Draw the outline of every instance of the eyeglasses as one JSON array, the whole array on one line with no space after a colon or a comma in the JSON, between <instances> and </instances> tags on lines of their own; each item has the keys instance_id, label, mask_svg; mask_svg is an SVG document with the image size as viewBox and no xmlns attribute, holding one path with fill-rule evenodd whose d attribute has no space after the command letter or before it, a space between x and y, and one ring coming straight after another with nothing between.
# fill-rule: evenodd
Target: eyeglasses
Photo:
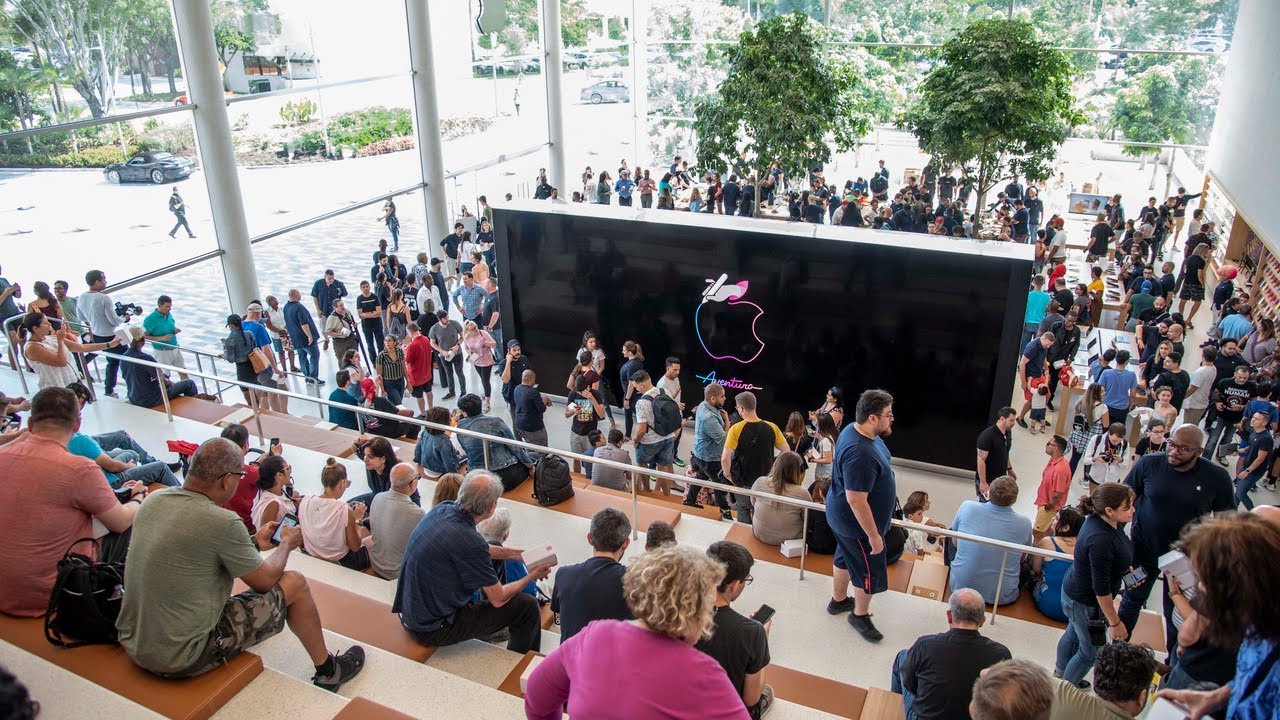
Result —
<instances>
[{"instance_id":1,"label":"eyeglasses","mask_svg":"<svg viewBox=\"0 0 1280 720\"><path fill-rule=\"evenodd\" d=\"M242 470L243 471L230 471L223 474L224 475L233 475L237 477L243 477L248 473Z\"/></svg>"},{"instance_id":2,"label":"eyeglasses","mask_svg":"<svg viewBox=\"0 0 1280 720\"><path fill-rule=\"evenodd\" d=\"M1191 453L1200 449L1199 447L1172 443L1169 443L1168 448L1171 450L1181 453Z\"/></svg>"},{"instance_id":3,"label":"eyeglasses","mask_svg":"<svg viewBox=\"0 0 1280 720\"><path fill-rule=\"evenodd\" d=\"M748 575L745 579L744 581L744 585L749 585L753 582L754 578L752 576Z\"/></svg>"}]
</instances>

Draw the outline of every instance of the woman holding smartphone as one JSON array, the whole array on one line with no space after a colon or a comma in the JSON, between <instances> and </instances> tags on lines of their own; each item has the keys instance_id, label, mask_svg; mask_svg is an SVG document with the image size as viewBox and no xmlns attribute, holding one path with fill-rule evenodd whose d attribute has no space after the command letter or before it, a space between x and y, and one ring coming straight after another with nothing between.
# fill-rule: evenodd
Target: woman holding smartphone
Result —
<instances>
[{"instance_id":1,"label":"woman holding smartphone","mask_svg":"<svg viewBox=\"0 0 1280 720\"><path fill-rule=\"evenodd\" d=\"M355 570L364 570L370 566L369 552L362 541L370 535L368 529L359 525L365 516L367 508L364 503L357 501L347 503L341 498L350 485L345 465L330 456L321 472L321 480L324 490L319 496L306 496L298 505L298 513L305 551L310 555Z\"/></svg>"},{"instance_id":2,"label":"woman holding smartphone","mask_svg":"<svg viewBox=\"0 0 1280 720\"><path fill-rule=\"evenodd\" d=\"M1086 516L1073 549L1074 563L1062 582L1062 609L1068 620L1068 626L1058 643L1054 676L1083 688L1088 687L1083 678L1094 665L1098 648L1107 643L1107 634L1114 643L1127 640L1128 632L1115 610L1114 597L1122 590L1122 580L1130 573L1133 559L1133 543L1120 526L1132 521L1134 513L1134 492L1126 485L1115 482L1099 484L1092 494L1082 498L1077 508Z\"/></svg>"},{"instance_id":3,"label":"woman holding smartphone","mask_svg":"<svg viewBox=\"0 0 1280 720\"><path fill-rule=\"evenodd\" d=\"M263 457L258 464L259 471L257 483L258 491L252 504L251 517L255 528L261 528L274 521L278 521L286 514L297 514L297 508L293 494L291 467L282 456L270 454Z\"/></svg>"}]
</instances>

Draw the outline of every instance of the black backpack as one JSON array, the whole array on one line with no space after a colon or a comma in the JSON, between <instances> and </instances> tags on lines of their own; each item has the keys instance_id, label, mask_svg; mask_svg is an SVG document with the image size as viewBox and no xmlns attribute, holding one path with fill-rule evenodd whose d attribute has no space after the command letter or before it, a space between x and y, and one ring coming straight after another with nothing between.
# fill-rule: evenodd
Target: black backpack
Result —
<instances>
[{"instance_id":1,"label":"black backpack","mask_svg":"<svg viewBox=\"0 0 1280 720\"><path fill-rule=\"evenodd\" d=\"M665 436L673 434L682 426L683 422L680 409L677 403L663 391L659 390L657 396L642 396L641 399L651 401L654 419L650 429L657 434Z\"/></svg>"},{"instance_id":2,"label":"black backpack","mask_svg":"<svg viewBox=\"0 0 1280 720\"><path fill-rule=\"evenodd\" d=\"M44 620L45 637L51 643L66 649L97 644L114 644L119 640L115 624L123 602L124 562L102 562L73 551L69 548L58 564L56 580ZM99 547L97 541L92 538L82 538L70 547L87 542Z\"/></svg>"},{"instance_id":3,"label":"black backpack","mask_svg":"<svg viewBox=\"0 0 1280 720\"><path fill-rule=\"evenodd\" d=\"M556 455L548 454L542 456L537 462L534 473L533 497L543 506L551 506L565 501L574 496L574 491L568 462Z\"/></svg>"},{"instance_id":4,"label":"black backpack","mask_svg":"<svg viewBox=\"0 0 1280 720\"><path fill-rule=\"evenodd\" d=\"M772 464L775 441L775 431L766 421L745 422L739 433L738 442L731 461L729 474L731 483L740 487L750 488L758 477L768 474Z\"/></svg>"},{"instance_id":5,"label":"black backpack","mask_svg":"<svg viewBox=\"0 0 1280 720\"><path fill-rule=\"evenodd\" d=\"M892 525L884 537L886 564L896 563L903 555L908 534L904 528ZM892 514L893 519L904 520L904 515L901 506L895 496L895 508Z\"/></svg>"}]
</instances>

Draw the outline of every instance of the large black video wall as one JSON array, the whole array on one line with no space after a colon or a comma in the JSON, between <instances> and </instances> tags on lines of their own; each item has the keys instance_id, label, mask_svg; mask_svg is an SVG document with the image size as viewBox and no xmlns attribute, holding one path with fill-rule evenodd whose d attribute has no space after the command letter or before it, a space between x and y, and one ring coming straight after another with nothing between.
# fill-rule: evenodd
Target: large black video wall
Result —
<instances>
[{"instance_id":1,"label":"large black video wall","mask_svg":"<svg viewBox=\"0 0 1280 720\"><path fill-rule=\"evenodd\" d=\"M750 388L759 397L761 416L784 426L790 412L817 409L830 386L842 388L850 423L858 394L866 388L880 387L895 395L895 432L887 441L895 456L957 468L973 468L976 436L1012 394L1031 260L913 247L920 235L849 232L868 241L805 237L783 224L756 232L706 226L720 221L689 218L689 225L526 209L495 209L504 338L519 338L545 392L561 395L585 330L596 332L610 360L604 376L616 405L623 341L640 342L649 372L657 378L668 355L682 359L682 387L690 413L710 381L719 381L731 394Z\"/></svg>"}]
</instances>

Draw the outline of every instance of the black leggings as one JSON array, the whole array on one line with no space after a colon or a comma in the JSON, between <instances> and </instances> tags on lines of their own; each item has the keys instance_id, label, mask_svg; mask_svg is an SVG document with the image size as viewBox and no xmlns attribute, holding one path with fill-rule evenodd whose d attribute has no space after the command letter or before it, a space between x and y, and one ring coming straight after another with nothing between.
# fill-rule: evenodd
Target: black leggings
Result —
<instances>
[{"instance_id":1,"label":"black leggings","mask_svg":"<svg viewBox=\"0 0 1280 720\"><path fill-rule=\"evenodd\" d=\"M475 370L479 377L483 392L482 398L489 398L491 394L491 383L493 372L493 366L484 366L486 367L475 366Z\"/></svg>"}]
</instances>

